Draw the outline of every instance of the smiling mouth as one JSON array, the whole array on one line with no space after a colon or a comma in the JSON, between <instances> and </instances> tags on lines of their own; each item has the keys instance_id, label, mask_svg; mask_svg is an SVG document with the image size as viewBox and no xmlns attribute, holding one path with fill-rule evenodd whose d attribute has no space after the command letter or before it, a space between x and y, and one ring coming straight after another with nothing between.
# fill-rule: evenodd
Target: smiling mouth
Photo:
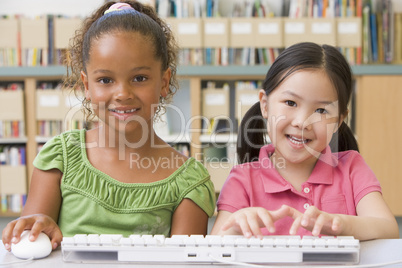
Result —
<instances>
[{"instance_id":1,"label":"smiling mouth","mask_svg":"<svg viewBox=\"0 0 402 268\"><path fill-rule=\"evenodd\" d=\"M290 135L286 135L286 136L289 140L291 142L296 145L302 145L307 143L311 141L310 139L300 139Z\"/></svg>"},{"instance_id":2,"label":"smiling mouth","mask_svg":"<svg viewBox=\"0 0 402 268\"><path fill-rule=\"evenodd\" d=\"M123 110L109 109L109 111L114 112L119 114L123 114L132 113L138 110L140 110L135 108L133 109L127 110Z\"/></svg>"}]
</instances>

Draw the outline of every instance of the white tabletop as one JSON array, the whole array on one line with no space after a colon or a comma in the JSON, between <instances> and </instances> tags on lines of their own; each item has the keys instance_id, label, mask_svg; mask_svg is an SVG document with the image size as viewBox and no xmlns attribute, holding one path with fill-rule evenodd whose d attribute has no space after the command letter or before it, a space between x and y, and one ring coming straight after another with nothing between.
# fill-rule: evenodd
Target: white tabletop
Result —
<instances>
[{"instance_id":1,"label":"white tabletop","mask_svg":"<svg viewBox=\"0 0 402 268\"><path fill-rule=\"evenodd\" d=\"M44 268L83 267L87 268L126 267L132 266L139 267L145 267L149 268L167 266L163 264L153 265L149 263L143 265L135 264L135 265L123 263L104 263L90 264L68 263L63 261L60 248L52 252L47 258L20 263L10 264L21 260L13 256L13 254L5 250L2 242L0 240L0 267L33 267ZM382 239L370 241L361 242L360 260L360 264L352 267L357 267L366 265L379 264L400 261L400 263L388 266L386 267L402 267L402 239ZM212 266L209 264L204 265L188 265L188 266L192 268ZM187 265L167 265L170 267L187 267ZM324 267L333 267L327 265ZM347 266L338 266L341 267L349 267ZM293 265L290 267L298 267Z\"/></svg>"}]
</instances>

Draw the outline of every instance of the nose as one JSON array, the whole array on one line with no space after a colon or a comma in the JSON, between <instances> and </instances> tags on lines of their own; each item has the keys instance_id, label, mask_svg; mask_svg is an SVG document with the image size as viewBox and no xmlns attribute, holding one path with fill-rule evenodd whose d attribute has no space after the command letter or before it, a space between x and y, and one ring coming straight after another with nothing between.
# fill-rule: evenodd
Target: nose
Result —
<instances>
[{"instance_id":1,"label":"nose","mask_svg":"<svg viewBox=\"0 0 402 268\"><path fill-rule=\"evenodd\" d=\"M317 121L318 117L317 119L316 113L310 114L312 113L305 111L299 110L297 111L296 111L291 122L292 126L296 127L300 129L307 130L311 130L312 126L313 123Z\"/></svg>"},{"instance_id":2,"label":"nose","mask_svg":"<svg viewBox=\"0 0 402 268\"><path fill-rule=\"evenodd\" d=\"M116 100L121 101L125 101L133 98L133 91L134 91L132 87L129 83L119 83L116 88L115 91L115 96Z\"/></svg>"}]
</instances>

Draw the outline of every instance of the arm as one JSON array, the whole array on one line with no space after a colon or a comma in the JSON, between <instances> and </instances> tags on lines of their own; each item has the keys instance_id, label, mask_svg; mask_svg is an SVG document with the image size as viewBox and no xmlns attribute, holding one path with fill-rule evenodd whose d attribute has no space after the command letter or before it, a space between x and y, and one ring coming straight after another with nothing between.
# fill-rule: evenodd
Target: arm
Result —
<instances>
[{"instance_id":1,"label":"arm","mask_svg":"<svg viewBox=\"0 0 402 268\"><path fill-rule=\"evenodd\" d=\"M45 171L34 168L27 201L21 214L21 217L9 223L4 229L2 235L2 239L6 249L10 250L10 243L15 243L19 242L21 233L26 229L31 229L31 240L35 240L41 231L47 234L51 240L54 249L59 245L62 239L62 234L57 224L61 203L60 182L62 174L59 170L55 169Z\"/></svg>"},{"instance_id":2,"label":"arm","mask_svg":"<svg viewBox=\"0 0 402 268\"><path fill-rule=\"evenodd\" d=\"M398 225L395 218L383 198L379 192L371 192L362 198L357 205L356 209L357 213L357 216L349 216L350 221L347 226L350 226L350 230L347 232L361 240L395 238L399 238L399 232Z\"/></svg>"},{"instance_id":3,"label":"arm","mask_svg":"<svg viewBox=\"0 0 402 268\"><path fill-rule=\"evenodd\" d=\"M371 192L361 199L356 208L357 216L338 214L331 214L323 212L314 207L310 207L304 214L298 215L295 214L292 216L295 220L289 233L294 234L300 226L311 231L313 235L325 234L328 235L350 235L360 240L364 240L392 238L399 238L399 232L396 220L386 204L382 196L379 192Z\"/></svg>"},{"instance_id":4,"label":"arm","mask_svg":"<svg viewBox=\"0 0 402 268\"><path fill-rule=\"evenodd\" d=\"M189 235L194 234L200 234L205 235L207 234L208 220L208 215L195 203L191 200L186 198L181 201L181 202L175 211L172 218L171 235L185 234Z\"/></svg>"}]
</instances>

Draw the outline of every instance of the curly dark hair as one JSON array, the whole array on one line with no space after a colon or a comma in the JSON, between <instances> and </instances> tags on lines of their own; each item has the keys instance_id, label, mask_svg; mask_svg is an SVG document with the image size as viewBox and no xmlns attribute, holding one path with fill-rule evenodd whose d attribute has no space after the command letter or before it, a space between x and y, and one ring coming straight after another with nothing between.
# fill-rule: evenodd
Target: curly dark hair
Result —
<instances>
[{"instance_id":1,"label":"curly dark hair","mask_svg":"<svg viewBox=\"0 0 402 268\"><path fill-rule=\"evenodd\" d=\"M169 82L169 92L165 98L161 97L159 107L156 113L158 115L164 112L165 109L162 104L170 102L172 97L176 92L178 88L178 82L176 76L178 46L172 32L166 23L160 18L152 7L144 5L135 1L112 1L104 4L90 16L83 21L80 29L75 32L75 36L70 41L70 45L65 57L64 61L67 66L67 75L64 81L64 86L72 89L75 93L79 92L83 93L84 87L81 77L81 71L86 71L86 66L89 60L91 44L92 40L97 39L101 36L115 31L136 32L140 33L153 43L154 47L154 57L162 62L162 72L170 67L171 73L171 78ZM128 4L136 10L121 10L118 12L103 13L112 5L119 2ZM92 112L89 101L84 98L82 102L87 121L92 116Z\"/></svg>"}]
</instances>

